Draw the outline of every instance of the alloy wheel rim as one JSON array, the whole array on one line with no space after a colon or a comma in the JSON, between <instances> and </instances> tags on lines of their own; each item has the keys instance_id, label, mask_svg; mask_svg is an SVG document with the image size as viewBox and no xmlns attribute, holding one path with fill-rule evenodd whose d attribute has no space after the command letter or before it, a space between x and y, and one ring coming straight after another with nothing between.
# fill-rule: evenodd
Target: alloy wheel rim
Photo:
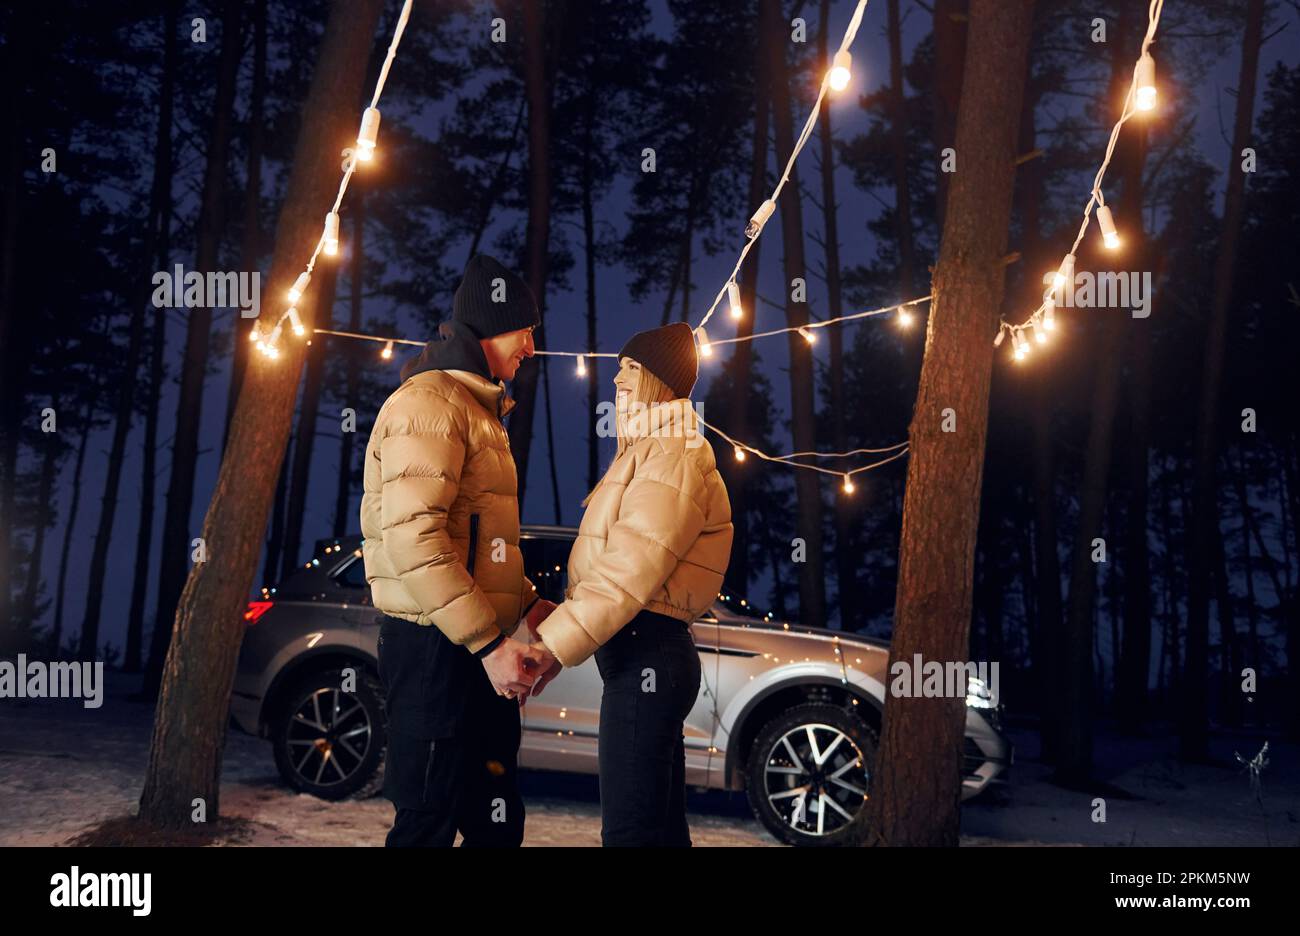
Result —
<instances>
[{"instance_id":1,"label":"alloy wheel rim","mask_svg":"<svg viewBox=\"0 0 1300 936\"><path fill-rule=\"evenodd\" d=\"M326 787L343 783L357 771L369 751L372 734L371 720L365 708L353 695L331 686L312 691L301 701L290 721L286 741L289 760L296 774L304 780L317 786Z\"/></svg>"},{"instance_id":2,"label":"alloy wheel rim","mask_svg":"<svg viewBox=\"0 0 1300 936\"><path fill-rule=\"evenodd\" d=\"M866 799L868 775L861 750L843 730L821 723L812 723L794 727L777 739L768 753L764 770L765 795L769 805L785 825L801 834L819 837L833 834L853 822Z\"/></svg>"}]
</instances>

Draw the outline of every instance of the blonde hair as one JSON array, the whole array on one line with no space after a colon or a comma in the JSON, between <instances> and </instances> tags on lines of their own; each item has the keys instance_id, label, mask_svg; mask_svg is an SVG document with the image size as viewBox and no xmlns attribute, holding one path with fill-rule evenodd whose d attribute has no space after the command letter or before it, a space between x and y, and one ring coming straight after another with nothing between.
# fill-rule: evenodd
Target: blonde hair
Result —
<instances>
[{"instance_id":1,"label":"blonde hair","mask_svg":"<svg viewBox=\"0 0 1300 936\"><path fill-rule=\"evenodd\" d=\"M639 406L646 408L673 400L677 395L659 378L642 366L639 370L636 384L630 391L628 405L629 410ZM625 420L616 418L617 442L615 455L605 473L638 437L627 434ZM603 477L581 502L581 506L586 507L593 495L603 482Z\"/></svg>"}]
</instances>

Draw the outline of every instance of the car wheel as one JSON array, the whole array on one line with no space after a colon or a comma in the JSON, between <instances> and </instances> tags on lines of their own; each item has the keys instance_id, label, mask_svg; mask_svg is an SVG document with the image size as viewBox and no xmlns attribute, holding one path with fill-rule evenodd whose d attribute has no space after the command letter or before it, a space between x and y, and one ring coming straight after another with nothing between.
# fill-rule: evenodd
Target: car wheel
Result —
<instances>
[{"instance_id":1,"label":"car wheel","mask_svg":"<svg viewBox=\"0 0 1300 936\"><path fill-rule=\"evenodd\" d=\"M320 670L298 680L288 693L272 728L272 741L276 764L284 780L295 789L329 800L373 795L381 785L386 732L382 690L373 675L358 667L355 693L342 689L343 669Z\"/></svg>"},{"instance_id":2,"label":"car wheel","mask_svg":"<svg viewBox=\"0 0 1300 936\"><path fill-rule=\"evenodd\" d=\"M773 835L785 843L800 846L836 846L858 843L862 835L869 777L878 744L876 732L850 711L832 704L812 703L796 706L774 717L760 729L750 753L746 778L747 797L756 816Z\"/></svg>"}]
</instances>

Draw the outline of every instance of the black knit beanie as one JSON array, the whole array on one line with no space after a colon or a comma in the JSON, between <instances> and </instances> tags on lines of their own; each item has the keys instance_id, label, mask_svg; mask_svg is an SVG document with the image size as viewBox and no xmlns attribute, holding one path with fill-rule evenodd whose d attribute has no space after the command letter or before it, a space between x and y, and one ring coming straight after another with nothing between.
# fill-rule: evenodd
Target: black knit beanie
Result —
<instances>
[{"instance_id":1,"label":"black knit beanie","mask_svg":"<svg viewBox=\"0 0 1300 936\"><path fill-rule=\"evenodd\" d=\"M698 377L698 357L692 328L685 323L680 322L641 332L632 336L618 353L618 357L628 357L634 359L671 389L677 398L688 398Z\"/></svg>"},{"instance_id":2,"label":"black knit beanie","mask_svg":"<svg viewBox=\"0 0 1300 936\"><path fill-rule=\"evenodd\" d=\"M479 253L470 259L453 299L453 320L467 326L480 338L489 338L508 332L539 325L540 317L536 301L527 283L492 257Z\"/></svg>"}]
</instances>

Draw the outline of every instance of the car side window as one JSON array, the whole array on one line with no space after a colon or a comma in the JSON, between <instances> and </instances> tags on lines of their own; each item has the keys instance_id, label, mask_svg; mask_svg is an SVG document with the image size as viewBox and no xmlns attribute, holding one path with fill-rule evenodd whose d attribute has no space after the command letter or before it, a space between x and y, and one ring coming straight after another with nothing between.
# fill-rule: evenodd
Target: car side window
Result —
<instances>
[{"instance_id":1,"label":"car side window","mask_svg":"<svg viewBox=\"0 0 1300 936\"><path fill-rule=\"evenodd\" d=\"M556 603L563 601L567 583L567 565L571 542L566 539L532 537L522 539L520 545L523 554L526 573L542 597Z\"/></svg>"}]
</instances>

